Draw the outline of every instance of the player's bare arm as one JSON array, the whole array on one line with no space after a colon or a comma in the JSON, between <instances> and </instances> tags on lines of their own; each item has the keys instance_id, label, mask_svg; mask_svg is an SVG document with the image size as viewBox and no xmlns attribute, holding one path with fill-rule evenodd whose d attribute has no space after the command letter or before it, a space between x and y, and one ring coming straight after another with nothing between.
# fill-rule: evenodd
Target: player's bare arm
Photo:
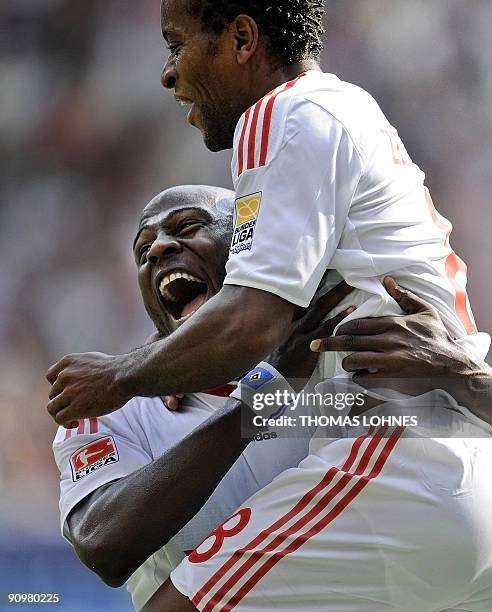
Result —
<instances>
[{"instance_id":1,"label":"player's bare arm","mask_svg":"<svg viewBox=\"0 0 492 612\"><path fill-rule=\"evenodd\" d=\"M199 391L208 387L222 385L248 371L288 337L295 306L285 300L267 292L246 287L226 286L203 307L193 320L188 321L170 337L122 356L113 356L96 353L66 356L48 371L47 378L52 385L48 410L58 424L67 425L77 419L107 414L123 406L133 396L147 397Z\"/></svg>"},{"instance_id":2,"label":"player's bare arm","mask_svg":"<svg viewBox=\"0 0 492 612\"><path fill-rule=\"evenodd\" d=\"M248 440L241 438L241 402L231 399L225 407L217 412L177 445L164 453L160 458L124 478L99 488L77 505L67 518L71 541L79 558L110 586L121 586L146 559L165 544L190 521L210 496L220 481L248 444ZM227 440L227 444L219 444L219 440Z\"/></svg>"},{"instance_id":3,"label":"player's bare arm","mask_svg":"<svg viewBox=\"0 0 492 612\"><path fill-rule=\"evenodd\" d=\"M336 336L317 340L311 346L316 352L331 351L346 351L351 353L342 363L346 370L354 373L354 381L367 388L379 384L382 379L397 384L399 390L412 395L423 393L441 385L462 405L487 422L492 424L492 369L484 362L473 358L462 349L448 333L436 309L413 293L400 287L392 277L386 277L384 284L387 291L398 303L407 316L360 319L342 324L338 330Z\"/></svg>"},{"instance_id":4,"label":"player's bare arm","mask_svg":"<svg viewBox=\"0 0 492 612\"><path fill-rule=\"evenodd\" d=\"M67 520L71 539L79 558L110 586L121 586L147 558L164 545L187 524L204 504L225 474L250 441L241 437L241 402L231 399L228 404L158 459L128 476L99 488L79 503L69 515ZM310 342L321 334L330 335L351 309L344 310L336 316L323 322L326 315L353 290L342 283L321 298L312 309L294 324L292 336L268 359L284 377L308 378L312 375L318 356L309 350Z\"/></svg>"},{"instance_id":5,"label":"player's bare arm","mask_svg":"<svg viewBox=\"0 0 492 612\"><path fill-rule=\"evenodd\" d=\"M222 385L249 369L287 338L295 306L274 293L243 286L227 286L200 311L200 315L186 324L173 336L127 355L113 356L96 353L67 356L49 369L47 377L52 386L48 410L59 424L73 425L74 419L106 414L121 407L131 397L136 395L149 396L172 394L203 389L207 384ZM270 62L267 45L254 19L247 15L239 15L224 32L221 53L213 52L214 32L204 32L200 20L190 14L182 2L162 2L162 32L171 52L162 72L162 86L173 90L177 99L192 105L188 120L202 131L207 146L213 151L232 147L235 127L246 109L271 90L308 69L320 70L316 60L320 45L315 37L316 46L311 53L298 54L287 62Z\"/></svg>"}]
</instances>

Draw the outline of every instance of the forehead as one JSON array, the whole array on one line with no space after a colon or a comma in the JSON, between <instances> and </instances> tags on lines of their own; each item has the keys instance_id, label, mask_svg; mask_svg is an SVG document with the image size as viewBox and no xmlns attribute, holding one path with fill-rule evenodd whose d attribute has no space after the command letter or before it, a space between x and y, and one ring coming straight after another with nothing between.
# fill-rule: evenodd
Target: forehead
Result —
<instances>
[{"instance_id":1,"label":"forehead","mask_svg":"<svg viewBox=\"0 0 492 612\"><path fill-rule=\"evenodd\" d=\"M169 33L180 33L187 31L191 28L198 29L200 25L199 20L191 15L190 10L190 2L193 0L163 0L161 4L161 23L162 31L165 37Z\"/></svg>"}]
</instances>

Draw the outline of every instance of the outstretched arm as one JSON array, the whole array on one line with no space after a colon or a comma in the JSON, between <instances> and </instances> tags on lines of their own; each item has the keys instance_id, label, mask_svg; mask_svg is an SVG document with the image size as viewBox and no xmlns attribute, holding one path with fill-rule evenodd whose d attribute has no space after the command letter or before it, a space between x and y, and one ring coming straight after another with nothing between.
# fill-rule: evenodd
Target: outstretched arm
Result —
<instances>
[{"instance_id":1,"label":"outstretched arm","mask_svg":"<svg viewBox=\"0 0 492 612\"><path fill-rule=\"evenodd\" d=\"M97 353L68 355L48 370L47 379L52 385L48 410L58 424L68 427L76 427L76 419L107 414L121 407L133 396L159 396L198 391L208 388L219 386L239 377L261 360L289 336L295 305L271 293L246 287L227 285L191 318L169 337L124 355L113 356Z\"/></svg>"}]
</instances>

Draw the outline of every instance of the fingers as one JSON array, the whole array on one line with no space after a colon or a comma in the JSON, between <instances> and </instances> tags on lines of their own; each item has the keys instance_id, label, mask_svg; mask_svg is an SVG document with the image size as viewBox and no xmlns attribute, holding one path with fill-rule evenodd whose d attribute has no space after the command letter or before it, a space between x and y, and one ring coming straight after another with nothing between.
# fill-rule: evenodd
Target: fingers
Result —
<instances>
[{"instance_id":1,"label":"fingers","mask_svg":"<svg viewBox=\"0 0 492 612\"><path fill-rule=\"evenodd\" d=\"M413 314L424 311L433 310L432 306L408 290L401 288L391 276L386 276L384 280L384 286L389 294L400 306L407 314Z\"/></svg>"},{"instance_id":2,"label":"fingers","mask_svg":"<svg viewBox=\"0 0 492 612\"><path fill-rule=\"evenodd\" d=\"M377 318L368 318L356 319L343 324L337 329L337 336L353 335L368 336L386 333L399 324L398 323L398 317L381 317Z\"/></svg>"},{"instance_id":3,"label":"fingers","mask_svg":"<svg viewBox=\"0 0 492 612\"><path fill-rule=\"evenodd\" d=\"M309 333L315 330L325 316L332 310L344 299L355 290L343 281L329 291L313 304L302 321L301 326L302 333Z\"/></svg>"},{"instance_id":4,"label":"fingers","mask_svg":"<svg viewBox=\"0 0 492 612\"><path fill-rule=\"evenodd\" d=\"M65 365L65 357L56 363L51 366L46 373L46 379L52 384L55 382L60 372L64 369Z\"/></svg>"},{"instance_id":5,"label":"fingers","mask_svg":"<svg viewBox=\"0 0 492 612\"><path fill-rule=\"evenodd\" d=\"M326 340L331 339L334 329L349 315L356 310L356 306L351 306L346 309L331 319L323 323L312 333L318 336L329 336L322 339L316 339L311 342L311 350L314 352L321 352L327 349L323 349L324 343Z\"/></svg>"},{"instance_id":6,"label":"fingers","mask_svg":"<svg viewBox=\"0 0 492 612\"><path fill-rule=\"evenodd\" d=\"M50 400L54 399L57 396L61 393L62 393L64 387L60 376L58 376L51 388L48 396Z\"/></svg>"},{"instance_id":7,"label":"fingers","mask_svg":"<svg viewBox=\"0 0 492 612\"><path fill-rule=\"evenodd\" d=\"M344 358L342 364L343 369L349 372L355 372L361 370L372 370L376 369L380 372L385 371L388 377L387 369L391 364L392 359L390 355L378 352L368 351L362 352L355 352Z\"/></svg>"},{"instance_id":8,"label":"fingers","mask_svg":"<svg viewBox=\"0 0 492 612\"><path fill-rule=\"evenodd\" d=\"M316 340L311 343L311 349L315 352L319 352L336 351L340 352L363 351L375 352L384 350L391 346L391 344L388 339L377 335L362 336L347 334L343 334Z\"/></svg>"},{"instance_id":9,"label":"fingers","mask_svg":"<svg viewBox=\"0 0 492 612\"><path fill-rule=\"evenodd\" d=\"M70 418L66 418L66 412L62 412L70 406L71 402L66 396L63 392L62 392L48 402L47 407L48 412L52 416L57 424L66 426L74 422L76 420L72 417ZM62 418L64 414L65 418Z\"/></svg>"},{"instance_id":10,"label":"fingers","mask_svg":"<svg viewBox=\"0 0 492 612\"><path fill-rule=\"evenodd\" d=\"M179 401L177 397L175 396L165 396L164 401L166 406L169 410L174 411L178 410L179 406Z\"/></svg>"}]
</instances>

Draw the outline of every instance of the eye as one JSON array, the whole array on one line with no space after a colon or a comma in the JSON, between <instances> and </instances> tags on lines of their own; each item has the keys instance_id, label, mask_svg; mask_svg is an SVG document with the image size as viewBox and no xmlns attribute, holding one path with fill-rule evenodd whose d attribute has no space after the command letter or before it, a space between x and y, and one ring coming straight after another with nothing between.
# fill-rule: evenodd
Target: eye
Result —
<instances>
[{"instance_id":1,"label":"eye","mask_svg":"<svg viewBox=\"0 0 492 612\"><path fill-rule=\"evenodd\" d=\"M197 231L205 224L201 221L195 220L186 220L179 224L177 228L177 234L181 236L187 236Z\"/></svg>"},{"instance_id":2,"label":"eye","mask_svg":"<svg viewBox=\"0 0 492 612\"><path fill-rule=\"evenodd\" d=\"M167 48L170 54L176 56L177 56L179 52L182 45L182 43L169 43L167 46Z\"/></svg>"},{"instance_id":3,"label":"eye","mask_svg":"<svg viewBox=\"0 0 492 612\"><path fill-rule=\"evenodd\" d=\"M150 244L145 244L138 250L137 255L139 265L142 265L146 263L146 259L147 253L148 252L150 248Z\"/></svg>"}]
</instances>

